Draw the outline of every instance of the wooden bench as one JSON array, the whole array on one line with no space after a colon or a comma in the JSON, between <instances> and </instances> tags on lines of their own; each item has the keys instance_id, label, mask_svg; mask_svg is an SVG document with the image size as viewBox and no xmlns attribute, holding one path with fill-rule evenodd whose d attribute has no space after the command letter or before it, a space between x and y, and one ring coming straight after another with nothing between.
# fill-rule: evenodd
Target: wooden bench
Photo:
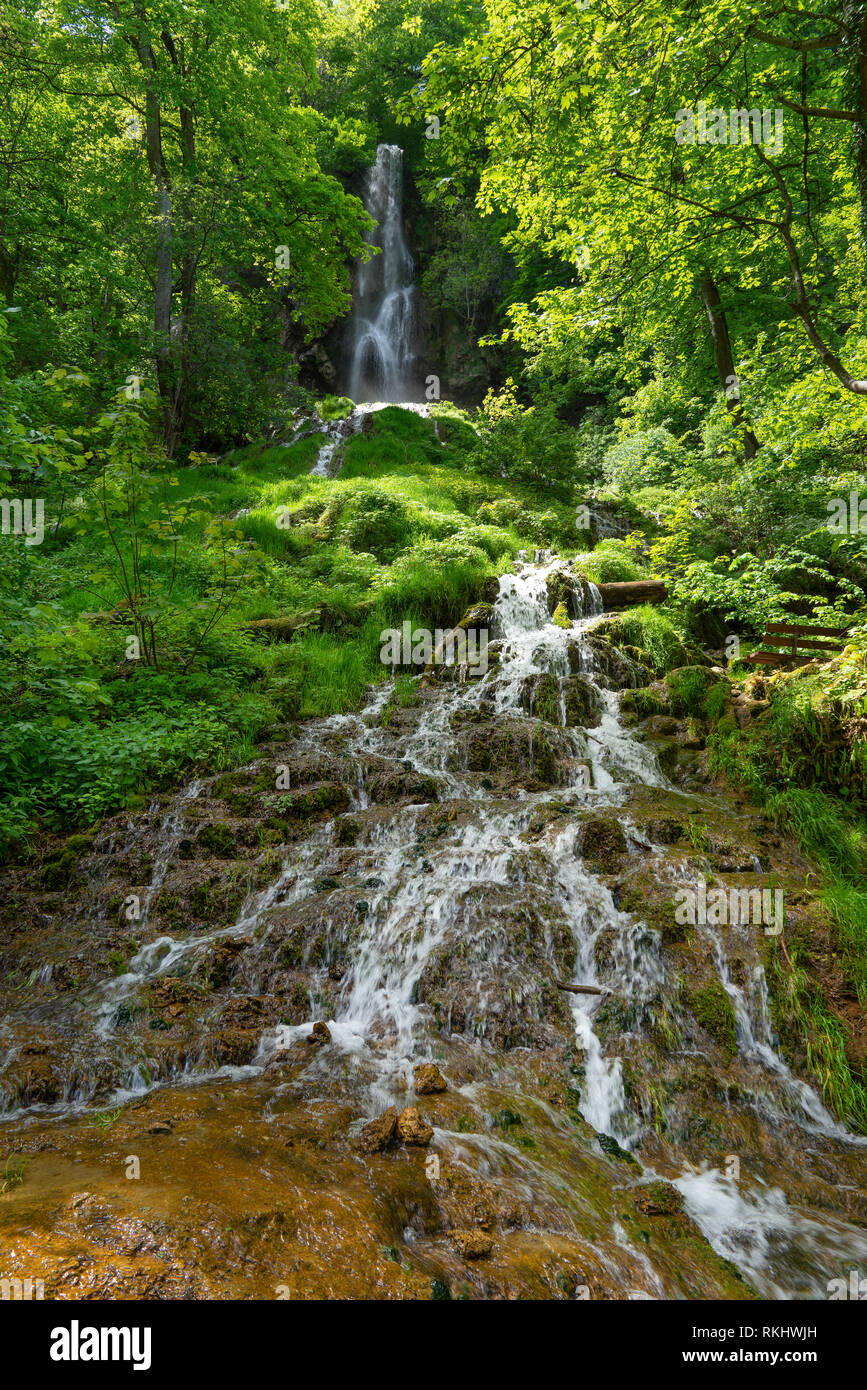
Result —
<instances>
[{"instance_id":1,"label":"wooden bench","mask_svg":"<svg viewBox=\"0 0 867 1390\"><path fill-rule=\"evenodd\" d=\"M778 649L769 651L757 650L745 658L747 663L765 666L804 665L820 659L827 660L840 652L850 629L813 626L796 623L768 623L761 640L763 646Z\"/></svg>"}]
</instances>

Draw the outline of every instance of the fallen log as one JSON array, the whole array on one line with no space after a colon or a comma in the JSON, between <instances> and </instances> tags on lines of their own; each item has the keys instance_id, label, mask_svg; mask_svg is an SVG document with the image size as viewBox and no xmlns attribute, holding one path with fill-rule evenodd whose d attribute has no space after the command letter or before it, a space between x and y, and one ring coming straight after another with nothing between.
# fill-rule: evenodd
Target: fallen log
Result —
<instances>
[{"instance_id":1,"label":"fallen log","mask_svg":"<svg viewBox=\"0 0 867 1390\"><path fill-rule=\"evenodd\" d=\"M578 994L602 995L610 992L609 988L596 985L568 984L561 982L556 982L556 987L560 990Z\"/></svg>"},{"instance_id":2,"label":"fallen log","mask_svg":"<svg viewBox=\"0 0 867 1390\"><path fill-rule=\"evenodd\" d=\"M279 617L250 620L242 624L243 629L255 635L261 635L273 641L290 641L296 632L304 630L319 629L319 614L315 609L309 612L291 617Z\"/></svg>"},{"instance_id":3,"label":"fallen log","mask_svg":"<svg viewBox=\"0 0 867 1390\"><path fill-rule=\"evenodd\" d=\"M316 631L333 632L346 627L351 628L360 627L375 605L375 599L362 601L345 610L336 609L324 601L317 604L313 609L287 616L249 620L241 625L244 630L261 635L273 641L290 641L296 632Z\"/></svg>"},{"instance_id":4,"label":"fallen log","mask_svg":"<svg viewBox=\"0 0 867 1390\"><path fill-rule=\"evenodd\" d=\"M667 598L667 587L662 580L634 581L604 583L597 585L606 611L642 603L661 603Z\"/></svg>"}]
</instances>

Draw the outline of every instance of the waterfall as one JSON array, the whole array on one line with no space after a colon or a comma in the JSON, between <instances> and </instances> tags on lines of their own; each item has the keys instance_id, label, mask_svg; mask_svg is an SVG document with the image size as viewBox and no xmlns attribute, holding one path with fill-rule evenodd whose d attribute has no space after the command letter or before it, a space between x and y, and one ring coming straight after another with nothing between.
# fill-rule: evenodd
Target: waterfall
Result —
<instances>
[{"instance_id":1,"label":"waterfall","mask_svg":"<svg viewBox=\"0 0 867 1390\"><path fill-rule=\"evenodd\" d=\"M374 165L368 171L364 205L377 224L366 236L368 245L379 248L381 253L358 265L355 304L351 327L351 361L349 375L349 394L355 402L374 401L396 402L412 398L417 332L416 291L413 284L414 265L403 235L403 151L396 145L379 144Z\"/></svg>"}]
</instances>

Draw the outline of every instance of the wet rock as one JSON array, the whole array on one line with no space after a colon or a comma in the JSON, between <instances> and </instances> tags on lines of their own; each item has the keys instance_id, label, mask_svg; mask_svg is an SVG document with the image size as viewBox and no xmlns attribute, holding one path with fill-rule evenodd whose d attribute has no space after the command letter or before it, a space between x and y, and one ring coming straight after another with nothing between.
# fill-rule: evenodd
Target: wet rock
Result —
<instances>
[{"instance_id":1,"label":"wet rock","mask_svg":"<svg viewBox=\"0 0 867 1390\"><path fill-rule=\"evenodd\" d=\"M565 722L567 727L596 728L600 724L605 708L603 700L588 678L575 674L563 681L564 688Z\"/></svg>"},{"instance_id":2,"label":"wet rock","mask_svg":"<svg viewBox=\"0 0 867 1390\"><path fill-rule=\"evenodd\" d=\"M645 730L649 735L663 737L676 736L679 726L678 721L671 715L654 715L647 718L644 726Z\"/></svg>"},{"instance_id":3,"label":"wet rock","mask_svg":"<svg viewBox=\"0 0 867 1390\"><path fill-rule=\"evenodd\" d=\"M416 1067L414 1071L414 1089L418 1095L425 1095L445 1092L448 1088L446 1082L437 1066L432 1063L425 1063Z\"/></svg>"},{"instance_id":4,"label":"wet rock","mask_svg":"<svg viewBox=\"0 0 867 1390\"><path fill-rule=\"evenodd\" d=\"M532 721L504 717L489 721L485 720L458 732L457 741L461 749L466 769L471 772L498 774L512 783L518 782L526 786L555 785L567 779L569 758L572 751L565 743L563 734Z\"/></svg>"},{"instance_id":5,"label":"wet rock","mask_svg":"<svg viewBox=\"0 0 867 1390\"><path fill-rule=\"evenodd\" d=\"M614 646L598 634L599 628L595 627L586 640L595 660L599 683L613 690L646 686L653 680L653 672L640 662L631 659L620 649ZM576 644L569 644L570 667L575 674L585 670L585 658Z\"/></svg>"},{"instance_id":6,"label":"wet rock","mask_svg":"<svg viewBox=\"0 0 867 1390\"><path fill-rule=\"evenodd\" d=\"M433 1136L433 1128L424 1121L416 1107L406 1107L397 1118L396 1126L398 1139L404 1144L410 1146L425 1146L429 1144Z\"/></svg>"},{"instance_id":7,"label":"wet rock","mask_svg":"<svg viewBox=\"0 0 867 1390\"><path fill-rule=\"evenodd\" d=\"M48 1104L58 1101L63 1096L63 1084L61 1076L52 1063L51 1054L52 1050L48 1043L32 1042L22 1047L15 1060L3 1075L3 1089L22 1105L27 1105L43 1103Z\"/></svg>"},{"instance_id":8,"label":"wet rock","mask_svg":"<svg viewBox=\"0 0 867 1390\"><path fill-rule=\"evenodd\" d=\"M523 683L521 690L521 703L527 714L551 724L562 725L560 685L558 678L547 672L530 675Z\"/></svg>"},{"instance_id":9,"label":"wet rock","mask_svg":"<svg viewBox=\"0 0 867 1390\"><path fill-rule=\"evenodd\" d=\"M494 1244L493 1236L482 1230L456 1230L447 1231L449 1238L456 1249L463 1258L467 1260L482 1258L490 1255Z\"/></svg>"},{"instance_id":10,"label":"wet rock","mask_svg":"<svg viewBox=\"0 0 867 1390\"><path fill-rule=\"evenodd\" d=\"M727 1060L731 1061L737 1053L736 1022L732 1003L723 985L717 978L697 987L685 986L683 990L683 1002L691 1014L722 1050Z\"/></svg>"},{"instance_id":11,"label":"wet rock","mask_svg":"<svg viewBox=\"0 0 867 1390\"><path fill-rule=\"evenodd\" d=\"M457 625L455 629L461 629L468 632L473 631L480 633L488 631L493 613L493 607L491 603L484 602L476 604L467 611Z\"/></svg>"},{"instance_id":12,"label":"wet rock","mask_svg":"<svg viewBox=\"0 0 867 1390\"><path fill-rule=\"evenodd\" d=\"M583 859L592 873L616 873L621 858L627 851L627 841L618 820L600 817L586 820L582 826L581 847Z\"/></svg>"},{"instance_id":13,"label":"wet rock","mask_svg":"<svg viewBox=\"0 0 867 1390\"><path fill-rule=\"evenodd\" d=\"M571 619L578 618L590 614L594 606L591 584L583 574L571 571L564 567L557 567L548 576L546 582L548 609L556 623L558 610L563 614L559 625L571 626Z\"/></svg>"},{"instance_id":14,"label":"wet rock","mask_svg":"<svg viewBox=\"0 0 867 1390\"><path fill-rule=\"evenodd\" d=\"M634 1199L635 1206L643 1215L678 1215L683 1211L684 1199L679 1190L670 1184L659 1181L650 1184L636 1192Z\"/></svg>"},{"instance_id":15,"label":"wet rock","mask_svg":"<svg viewBox=\"0 0 867 1390\"><path fill-rule=\"evenodd\" d=\"M683 823L673 818L662 817L649 819L644 827L648 835L657 845L673 845L683 838L685 832Z\"/></svg>"},{"instance_id":16,"label":"wet rock","mask_svg":"<svg viewBox=\"0 0 867 1390\"><path fill-rule=\"evenodd\" d=\"M365 1124L361 1132L360 1141L363 1152L370 1154L381 1152L394 1142L398 1119L397 1109L392 1106L387 1109L377 1118Z\"/></svg>"},{"instance_id":17,"label":"wet rock","mask_svg":"<svg viewBox=\"0 0 867 1390\"><path fill-rule=\"evenodd\" d=\"M251 1062L258 1048L259 1034L258 1030L247 1030L236 1028L229 1028L216 1033L209 1041L209 1052L219 1065L244 1066Z\"/></svg>"},{"instance_id":18,"label":"wet rock","mask_svg":"<svg viewBox=\"0 0 867 1390\"><path fill-rule=\"evenodd\" d=\"M705 733L700 721L695 718L691 717L682 723L678 730L677 739L679 746L684 749L699 750L705 747Z\"/></svg>"},{"instance_id":19,"label":"wet rock","mask_svg":"<svg viewBox=\"0 0 867 1390\"><path fill-rule=\"evenodd\" d=\"M310 1044L318 1045L320 1046L331 1042L331 1034L327 1025L321 1021L317 1021L313 1026L312 1030L306 1041Z\"/></svg>"},{"instance_id":20,"label":"wet rock","mask_svg":"<svg viewBox=\"0 0 867 1390\"><path fill-rule=\"evenodd\" d=\"M277 829L285 822L307 822L331 817L348 809L350 802L350 795L346 786L331 783L327 783L300 793L287 792L280 798L276 808L277 814L267 823Z\"/></svg>"},{"instance_id":21,"label":"wet rock","mask_svg":"<svg viewBox=\"0 0 867 1390\"><path fill-rule=\"evenodd\" d=\"M252 939L246 936L225 938L215 947L209 968L209 980L216 987L229 983L239 966L239 957L241 953L252 945Z\"/></svg>"}]
</instances>

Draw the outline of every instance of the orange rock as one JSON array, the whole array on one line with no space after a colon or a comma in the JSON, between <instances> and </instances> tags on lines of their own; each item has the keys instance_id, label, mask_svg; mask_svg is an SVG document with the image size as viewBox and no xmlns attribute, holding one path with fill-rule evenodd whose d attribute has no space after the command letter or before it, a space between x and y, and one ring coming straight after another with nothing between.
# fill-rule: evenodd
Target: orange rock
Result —
<instances>
[{"instance_id":1,"label":"orange rock","mask_svg":"<svg viewBox=\"0 0 867 1390\"><path fill-rule=\"evenodd\" d=\"M441 1093L448 1089L447 1084L437 1066L432 1063L424 1063L416 1067L414 1073L414 1089L418 1095Z\"/></svg>"},{"instance_id":2,"label":"orange rock","mask_svg":"<svg viewBox=\"0 0 867 1390\"><path fill-rule=\"evenodd\" d=\"M424 1121L416 1107L407 1107L401 1113L397 1120L397 1135L399 1140L406 1145L425 1146L429 1144L433 1134L433 1129Z\"/></svg>"},{"instance_id":3,"label":"orange rock","mask_svg":"<svg viewBox=\"0 0 867 1390\"><path fill-rule=\"evenodd\" d=\"M382 1151L393 1141L398 1120L397 1112L395 1107L389 1107L382 1115L366 1124L361 1131L361 1145L364 1152L369 1153L374 1153Z\"/></svg>"}]
</instances>

